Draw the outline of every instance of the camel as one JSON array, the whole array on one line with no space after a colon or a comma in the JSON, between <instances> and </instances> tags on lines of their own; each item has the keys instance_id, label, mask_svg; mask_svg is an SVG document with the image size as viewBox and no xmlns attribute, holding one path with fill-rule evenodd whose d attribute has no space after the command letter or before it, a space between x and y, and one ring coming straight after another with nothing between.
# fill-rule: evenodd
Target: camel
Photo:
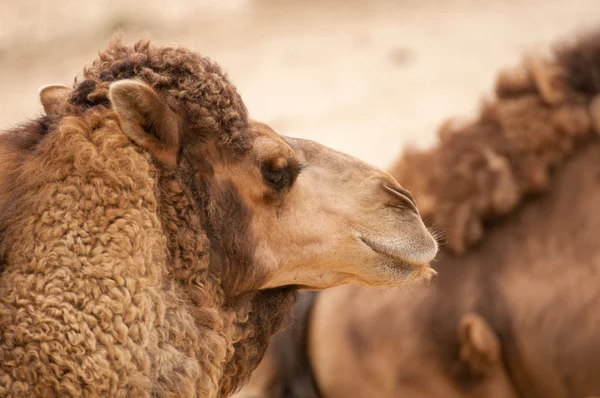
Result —
<instances>
[{"instance_id":1,"label":"camel","mask_svg":"<svg viewBox=\"0 0 600 398\"><path fill-rule=\"evenodd\" d=\"M600 246L596 240L600 233L600 139L600 32L558 46L552 59L528 58L519 67L499 73L494 100L485 104L477 120L463 124L452 122L441 127L439 145L427 151L410 150L392 167L392 174L413 188L422 215L444 232L447 240L433 266L439 272L435 283L383 292L351 286L300 297L292 329L274 337L266 356L249 383L235 398L441 397L504 398L530 397L557 398L580 398L600 396L600 348L598 316L600 309Z\"/></svg>"},{"instance_id":2,"label":"camel","mask_svg":"<svg viewBox=\"0 0 600 398\"><path fill-rule=\"evenodd\" d=\"M422 222L413 198L392 176L359 160L310 141L281 136L266 125L250 119L243 101L218 65L195 52L182 48L156 46L145 40L128 47L115 38L72 86L50 85L39 91L45 115L0 134L0 394L5 397L227 397L246 381L264 353L270 336L278 330L284 315L291 310L297 289L323 289L347 283L383 288L429 277L435 272L428 265L437 253L437 243Z\"/></svg>"}]
</instances>

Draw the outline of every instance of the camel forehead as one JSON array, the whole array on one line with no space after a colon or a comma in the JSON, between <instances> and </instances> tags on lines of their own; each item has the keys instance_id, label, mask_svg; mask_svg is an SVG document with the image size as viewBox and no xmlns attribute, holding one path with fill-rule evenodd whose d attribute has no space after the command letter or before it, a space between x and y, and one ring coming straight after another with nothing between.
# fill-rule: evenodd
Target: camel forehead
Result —
<instances>
[{"instance_id":1,"label":"camel forehead","mask_svg":"<svg viewBox=\"0 0 600 398\"><path fill-rule=\"evenodd\" d=\"M274 155L278 155L286 157L298 156L302 158L306 161L326 164L331 167L335 167L337 165L347 173L369 173L373 171L374 167L363 161L345 153L333 149L311 140L282 136L277 133L269 126L263 123L251 120L249 124L252 132L261 144L261 150L269 149ZM260 140L260 138L265 138L265 140ZM266 141L267 145L263 146Z\"/></svg>"},{"instance_id":2,"label":"camel forehead","mask_svg":"<svg viewBox=\"0 0 600 398\"><path fill-rule=\"evenodd\" d=\"M257 121L251 120L249 123L250 130L255 137L262 137L274 140L285 144L285 143L281 136L274 131L271 127L266 124Z\"/></svg>"},{"instance_id":3,"label":"camel forehead","mask_svg":"<svg viewBox=\"0 0 600 398\"><path fill-rule=\"evenodd\" d=\"M372 177L393 179L389 174L357 158L310 140L297 138L285 137L284 138L296 152L300 159L309 166L319 165L325 168L332 173L338 175L343 175L346 177L367 178Z\"/></svg>"}]
</instances>

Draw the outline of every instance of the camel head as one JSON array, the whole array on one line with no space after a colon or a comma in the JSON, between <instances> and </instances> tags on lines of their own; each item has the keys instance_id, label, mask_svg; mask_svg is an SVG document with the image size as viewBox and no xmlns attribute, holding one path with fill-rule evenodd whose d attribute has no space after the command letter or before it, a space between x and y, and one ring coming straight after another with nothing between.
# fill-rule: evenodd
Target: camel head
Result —
<instances>
[{"instance_id":1,"label":"camel head","mask_svg":"<svg viewBox=\"0 0 600 398\"><path fill-rule=\"evenodd\" d=\"M430 276L435 272L427 265L437 253L437 244L422 222L414 200L408 191L388 174L359 160L311 141L281 136L264 124L248 120L244 128L244 145L224 145L216 138L199 138L198 128L189 126L190 116L173 105L173 99L137 80L120 80L110 83L108 96L111 106L119 118L122 131L135 143L149 152L160 167L176 169L194 197L210 242L211 267L228 276L223 278L236 293L259 289L286 287L321 289L347 283L378 287L394 286L420 276ZM48 113L53 113L68 96L63 89L52 86L41 91L41 101Z\"/></svg>"},{"instance_id":2,"label":"camel head","mask_svg":"<svg viewBox=\"0 0 600 398\"><path fill-rule=\"evenodd\" d=\"M428 264L438 251L436 242L424 226L412 195L388 174L357 159L312 141L280 136L263 123L251 123L254 137L253 149L237 167L225 171L227 178L233 181L245 203L249 203L258 216L252 220L252 229L255 235L261 235L256 250L256 259L268 269L269 277L261 287L268 288L290 285L311 289L329 288L346 282L375 287L393 286L420 275L430 275L432 271Z\"/></svg>"}]
</instances>

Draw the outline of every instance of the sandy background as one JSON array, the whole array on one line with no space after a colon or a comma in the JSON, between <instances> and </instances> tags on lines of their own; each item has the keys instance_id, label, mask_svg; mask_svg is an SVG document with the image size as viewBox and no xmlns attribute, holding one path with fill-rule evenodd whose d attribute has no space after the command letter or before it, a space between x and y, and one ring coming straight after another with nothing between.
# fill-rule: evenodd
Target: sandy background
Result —
<instances>
[{"instance_id":1,"label":"sandy background","mask_svg":"<svg viewBox=\"0 0 600 398\"><path fill-rule=\"evenodd\" d=\"M149 36L161 43L189 46L209 56L221 64L238 87L253 117L271 125L282 134L314 139L362 158L378 166L387 166L408 142L425 147L433 142L437 125L448 116L466 116L473 114L481 98L490 93L495 73L503 66L515 64L526 53L546 51L549 43L600 24L600 0L274 0L173 1L139 0L54 1L50 0L0 0L0 129L34 116L41 111L37 98L38 87L51 83L69 83L108 41L113 32L123 28L128 42Z\"/></svg>"}]
</instances>

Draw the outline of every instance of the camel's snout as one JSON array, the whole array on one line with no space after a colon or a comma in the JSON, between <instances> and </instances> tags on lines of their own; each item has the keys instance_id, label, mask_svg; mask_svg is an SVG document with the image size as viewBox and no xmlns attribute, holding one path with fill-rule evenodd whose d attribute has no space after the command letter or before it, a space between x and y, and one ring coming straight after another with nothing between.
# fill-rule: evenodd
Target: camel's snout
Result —
<instances>
[{"instance_id":1,"label":"camel's snout","mask_svg":"<svg viewBox=\"0 0 600 398\"><path fill-rule=\"evenodd\" d=\"M398 207L405 216L402 217L403 222L399 226L395 220L400 236L389 238L389 241L394 243L397 249L399 249L407 262L415 264L427 264L433 260L437 254L439 248L437 241L425 225L419 213L416 201L410 192L393 179L383 182L383 188L391 200L387 202L389 207ZM406 223L406 216L415 218L412 223Z\"/></svg>"},{"instance_id":2,"label":"camel's snout","mask_svg":"<svg viewBox=\"0 0 600 398\"><path fill-rule=\"evenodd\" d=\"M407 260L416 264L428 264L434 260L437 254L439 249L437 241L430 231L429 231L421 221L421 230L416 235L417 237L413 243L413 247L406 251Z\"/></svg>"},{"instance_id":3,"label":"camel's snout","mask_svg":"<svg viewBox=\"0 0 600 398\"><path fill-rule=\"evenodd\" d=\"M436 257L438 250L437 241L426 226L421 217L415 200L411 193L389 175L382 175L373 179L376 195L383 207L365 207L365 214L378 216L365 221L364 228L360 230L360 239L375 252L385 258L393 260L390 264L399 269L417 271L429 267L429 263Z\"/></svg>"}]
</instances>

